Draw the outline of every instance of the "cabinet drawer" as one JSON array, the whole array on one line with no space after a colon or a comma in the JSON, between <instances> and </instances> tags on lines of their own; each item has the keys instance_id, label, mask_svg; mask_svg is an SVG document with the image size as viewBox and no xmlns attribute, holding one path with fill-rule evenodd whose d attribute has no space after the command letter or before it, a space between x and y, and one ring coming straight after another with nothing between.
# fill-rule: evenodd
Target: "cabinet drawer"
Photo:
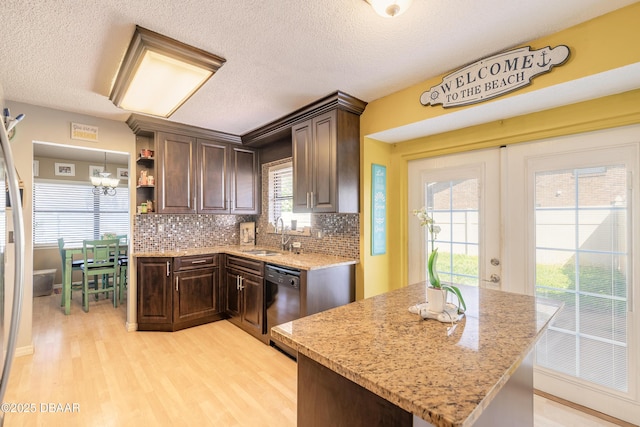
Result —
<instances>
[{"instance_id":1,"label":"cabinet drawer","mask_svg":"<svg viewBox=\"0 0 640 427\"><path fill-rule=\"evenodd\" d=\"M256 275L263 278L263 262L255 260L239 257L227 255L226 260L226 267L241 270L241 271Z\"/></svg>"},{"instance_id":2,"label":"cabinet drawer","mask_svg":"<svg viewBox=\"0 0 640 427\"><path fill-rule=\"evenodd\" d=\"M174 271L190 270L192 269L208 267L217 266L218 264L218 254L211 254L209 255L188 256L182 257L174 258Z\"/></svg>"}]
</instances>

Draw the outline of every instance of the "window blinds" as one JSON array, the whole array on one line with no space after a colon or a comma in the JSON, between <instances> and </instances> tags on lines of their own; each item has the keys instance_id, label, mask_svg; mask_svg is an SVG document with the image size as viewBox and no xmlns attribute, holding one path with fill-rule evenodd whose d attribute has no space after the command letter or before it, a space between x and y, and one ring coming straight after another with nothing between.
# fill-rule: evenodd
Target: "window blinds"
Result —
<instances>
[{"instance_id":1,"label":"window blinds","mask_svg":"<svg viewBox=\"0 0 640 427\"><path fill-rule=\"evenodd\" d=\"M297 227L310 227L310 214L297 214L293 213L293 172L292 163L289 162L281 165L269 167L269 223L275 224L278 218L282 217L286 227L290 225L291 220L297 220Z\"/></svg>"},{"instance_id":2,"label":"window blinds","mask_svg":"<svg viewBox=\"0 0 640 427\"><path fill-rule=\"evenodd\" d=\"M85 239L99 239L104 233L129 234L129 193L127 187L119 187L115 196L93 195L93 187L88 183L51 182L35 181L33 192L33 240L34 246L57 245L57 239L62 236L66 242L79 244Z\"/></svg>"}]
</instances>

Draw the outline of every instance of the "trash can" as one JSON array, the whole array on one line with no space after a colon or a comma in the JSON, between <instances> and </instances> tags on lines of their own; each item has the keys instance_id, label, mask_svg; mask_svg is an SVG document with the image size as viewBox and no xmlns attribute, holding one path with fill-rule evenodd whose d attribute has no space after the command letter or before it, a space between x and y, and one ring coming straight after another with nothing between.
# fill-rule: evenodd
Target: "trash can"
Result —
<instances>
[{"instance_id":1,"label":"trash can","mask_svg":"<svg viewBox=\"0 0 640 427\"><path fill-rule=\"evenodd\" d=\"M37 270L33 272L33 297L44 296L50 296L53 292L53 284L55 276L57 269L48 269L44 270Z\"/></svg>"}]
</instances>

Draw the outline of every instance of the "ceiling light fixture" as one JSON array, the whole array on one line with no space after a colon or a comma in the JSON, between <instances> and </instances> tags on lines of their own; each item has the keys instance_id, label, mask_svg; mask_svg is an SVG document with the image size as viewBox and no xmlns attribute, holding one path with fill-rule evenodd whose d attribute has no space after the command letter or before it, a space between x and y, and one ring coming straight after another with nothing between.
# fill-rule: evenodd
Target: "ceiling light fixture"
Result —
<instances>
[{"instance_id":1,"label":"ceiling light fixture","mask_svg":"<svg viewBox=\"0 0 640 427\"><path fill-rule=\"evenodd\" d=\"M109 97L116 106L124 109L162 117L169 117L207 81L226 61L225 59L141 27L137 26L127 51L121 64Z\"/></svg>"},{"instance_id":2,"label":"ceiling light fixture","mask_svg":"<svg viewBox=\"0 0 640 427\"><path fill-rule=\"evenodd\" d=\"M92 191L93 195L105 195L114 196L116 193L116 188L119 183L119 179L114 178L110 178L110 174L107 170L106 155L105 151L105 156L104 167L103 171L99 173L99 176L90 176L91 183L94 187Z\"/></svg>"},{"instance_id":3,"label":"ceiling light fixture","mask_svg":"<svg viewBox=\"0 0 640 427\"><path fill-rule=\"evenodd\" d=\"M411 4L412 0L365 0L366 2L370 4L375 11L381 16L388 18L399 16L407 10Z\"/></svg>"}]
</instances>

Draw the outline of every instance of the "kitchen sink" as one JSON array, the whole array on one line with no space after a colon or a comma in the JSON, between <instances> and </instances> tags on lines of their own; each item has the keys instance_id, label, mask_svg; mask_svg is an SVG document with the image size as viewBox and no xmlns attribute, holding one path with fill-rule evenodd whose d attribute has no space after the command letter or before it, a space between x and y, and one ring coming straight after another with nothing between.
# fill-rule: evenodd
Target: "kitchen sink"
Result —
<instances>
[{"instance_id":1,"label":"kitchen sink","mask_svg":"<svg viewBox=\"0 0 640 427\"><path fill-rule=\"evenodd\" d=\"M244 250L243 253L259 256L271 256L278 255L281 253L280 252L268 250Z\"/></svg>"}]
</instances>

